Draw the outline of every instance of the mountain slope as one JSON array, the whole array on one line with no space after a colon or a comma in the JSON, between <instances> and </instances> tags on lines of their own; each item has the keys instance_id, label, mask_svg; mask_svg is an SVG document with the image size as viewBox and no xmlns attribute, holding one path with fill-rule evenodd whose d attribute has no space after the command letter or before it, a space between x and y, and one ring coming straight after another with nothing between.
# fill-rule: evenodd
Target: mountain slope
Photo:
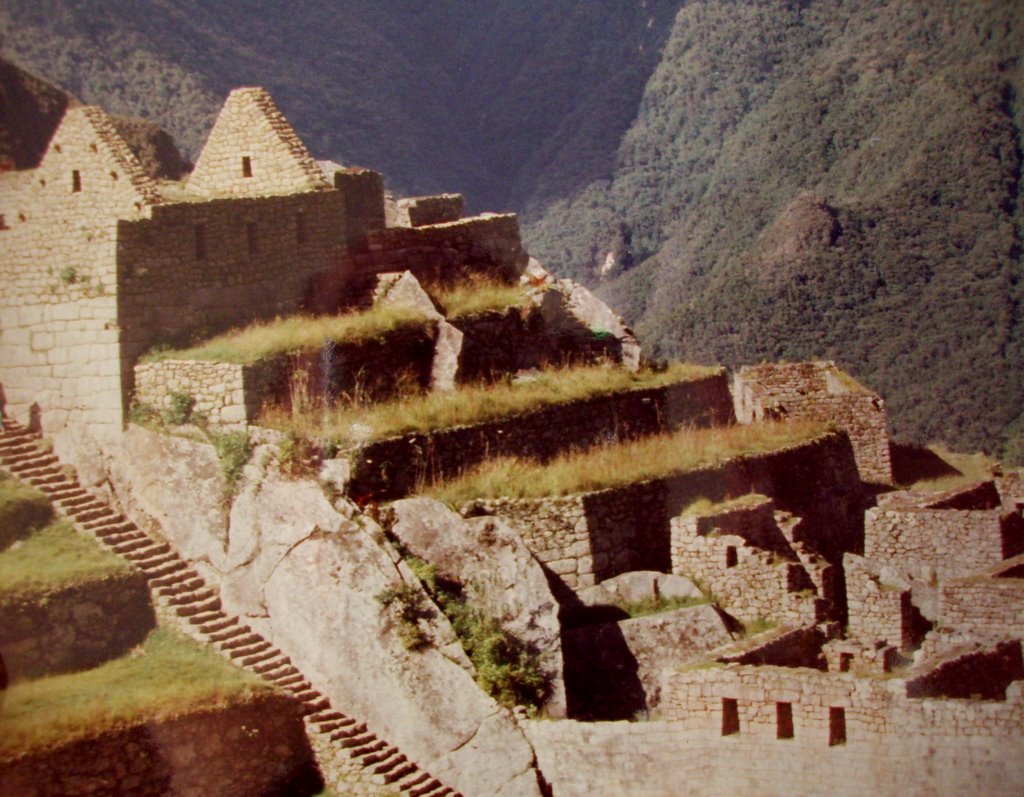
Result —
<instances>
[{"instance_id":1,"label":"mountain slope","mask_svg":"<svg viewBox=\"0 0 1024 797\"><path fill-rule=\"evenodd\" d=\"M823 2L814 3L694 3L680 12L658 68L647 86L639 117L622 141L615 175L548 207L528 229L531 251L567 273L595 280L605 266L605 295L637 323L639 333L667 354L733 364L764 359L832 356L888 397L895 433L904 438L945 441L965 447L1015 446L1014 423L1024 401L1019 313L1021 266L1021 61L1024 39L1013 3Z\"/></svg>"}]
</instances>

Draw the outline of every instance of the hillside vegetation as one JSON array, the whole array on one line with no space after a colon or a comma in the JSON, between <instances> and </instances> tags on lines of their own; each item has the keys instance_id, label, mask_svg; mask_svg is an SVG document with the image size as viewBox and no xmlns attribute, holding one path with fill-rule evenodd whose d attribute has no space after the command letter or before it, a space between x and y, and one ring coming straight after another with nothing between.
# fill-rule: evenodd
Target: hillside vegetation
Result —
<instances>
[{"instance_id":1,"label":"hillside vegetation","mask_svg":"<svg viewBox=\"0 0 1024 797\"><path fill-rule=\"evenodd\" d=\"M730 365L776 359L833 358L886 396L896 436L922 442L942 440L957 447L999 450L1019 460L1024 429L1020 313L1021 241L1021 56L1024 44L1018 3L894 2L734 3L711 0L683 8L644 97L639 115L620 146L615 174L547 207L527 228L530 250L561 272L595 283L609 264L603 294L635 323L642 338L666 355Z\"/></svg>"}]
</instances>

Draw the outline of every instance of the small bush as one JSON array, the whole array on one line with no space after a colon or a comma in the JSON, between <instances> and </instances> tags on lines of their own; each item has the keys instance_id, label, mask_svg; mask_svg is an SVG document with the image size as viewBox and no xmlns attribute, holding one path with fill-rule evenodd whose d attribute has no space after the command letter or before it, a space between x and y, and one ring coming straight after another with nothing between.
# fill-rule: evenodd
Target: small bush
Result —
<instances>
[{"instance_id":1,"label":"small bush","mask_svg":"<svg viewBox=\"0 0 1024 797\"><path fill-rule=\"evenodd\" d=\"M233 495L236 490L244 468L251 453L251 444L248 433L244 431L233 431L235 432L213 433L209 437L217 452L226 484L226 489L229 495Z\"/></svg>"},{"instance_id":2,"label":"small bush","mask_svg":"<svg viewBox=\"0 0 1024 797\"><path fill-rule=\"evenodd\" d=\"M195 398L191 395L178 392L172 392L169 397L169 406L163 411L162 415L164 422L170 425L182 425L190 422L192 418L196 402Z\"/></svg>"},{"instance_id":3,"label":"small bush","mask_svg":"<svg viewBox=\"0 0 1024 797\"><path fill-rule=\"evenodd\" d=\"M419 624L420 620L431 619L434 615L423 592L415 587L407 584L387 588L376 595L374 599L384 607L393 611L398 622L397 631L399 638L406 649L412 651L422 650L430 645L431 639Z\"/></svg>"}]
</instances>

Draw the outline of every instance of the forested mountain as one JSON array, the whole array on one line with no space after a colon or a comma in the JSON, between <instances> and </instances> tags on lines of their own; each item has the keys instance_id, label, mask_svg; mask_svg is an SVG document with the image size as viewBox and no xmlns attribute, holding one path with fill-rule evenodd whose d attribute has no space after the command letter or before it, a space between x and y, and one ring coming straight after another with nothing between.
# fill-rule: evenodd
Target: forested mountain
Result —
<instances>
[{"instance_id":1,"label":"forested mountain","mask_svg":"<svg viewBox=\"0 0 1024 797\"><path fill-rule=\"evenodd\" d=\"M683 8L645 92L639 115L620 145L613 179L596 181L547 207L530 225L530 250L562 272L593 281L606 269L605 296L637 324L639 335L669 355L733 364L782 358L832 357L886 395L896 433L905 438L996 450L1006 443L1019 459L1024 395L1020 302L1022 213L1020 195L1024 7L1018 2L869 2L865 0L736 3L710 0Z\"/></svg>"},{"instance_id":2,"label":"forested mountain","mask_svg":"<svg viewBox=\"0 0 1024 797\"><path fill-rule=\"evenodd\" d=\"M153 118L171 131L194 158L226 91L237 85L266 85L317 157L380 168L395 189L408 193L460 189L475 209L520 210L530 250L557 272L595 284L635 323L641 336L664 354L734 365L763 359L832 357L887 397L896 434L905 439L1024 454L1024 356L1020 314L1022 213L1020 195L1024 8L1019 1L889 0L443 0L429 5L402 0L195 3L178 0L79 2L9 0L0 9L0 54L112 112Z\"/></svg>"}]
</instances>

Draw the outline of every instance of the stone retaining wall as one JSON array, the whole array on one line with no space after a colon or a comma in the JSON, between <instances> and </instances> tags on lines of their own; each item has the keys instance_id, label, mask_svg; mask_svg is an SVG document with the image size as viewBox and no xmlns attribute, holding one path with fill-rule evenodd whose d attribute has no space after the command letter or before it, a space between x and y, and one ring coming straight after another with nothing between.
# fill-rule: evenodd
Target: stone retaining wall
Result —
<instances>
[{"instance_id":1,"label":"stone retaining wall","mask_svg":"<svg viewBox=\"0 0 1024 797\"><path fill-rule=\"evenodd\" d=\"M355 468L347 489L350 496L389 500L407 495L422 483L459 473L486 459L506 455L546 460L571 448L639 437L688 425L703 427L729 422L732 413L726 378L722 372L710 376L657 388L641 389L551 406L498 421L392 438L372 443L351 452Z\"/></svg>"},{"instance_id":2,"label":"stone retaining wall","mask_svg":"<svg viewBox=\"0 0 1024 797\"><path fill-rule=\"evenodd\" d=\"M904 568L925 581L962 577L985 570L1004 559L1004 540L1019 522L1014 515L1001 516L999 510L977 511L876 507L865 512L865 535L864 556L875 561Z\"/></svg>"},{"instance_id":3,"label":"stone retaining wall","mask_svg":"<svg viewBox=\"0 0 1024 797\"><path fill-rule=\"evenodd\" d=\"M176 719L152 721L62 745L55 749L8 761L0 760L0 792L8 797L54 797L73 794L82 797L108 797L113 794L137 797L236 797L247 794L262 797L311 797L323 788L311 754L296 703L282 696L268 695L219 709L197 710Z\"/></svg>"},{"instance_id":4,"label":"stone retaining wall","mask_svg":"<svg viewBox=\"0 0 1024 797\"><path fill-rule=\"evenodd\" d=\"M878 570L862 557L846 554L843 561L845 575L848 612L848 634L853 638L867 642L881 640L901 648L909 648L914 641L912 622L911 590L884 583L879 576Z\"/></svg>"},{"instance_id":5,"label":"stone retaining wall","mask_svg":"<svg viewBox=\"0 0 1024 797\"><path fill-rule=\"evenodd\" d=\"M1024 579L976 576L971 578L950 580L940 586L940 618L943 625L955 628L967 629L979 635L988 634L1000 636L1024 638Z\"/></svg>"},{"instance_id":6,"label":"stone retaining wall","mask_svg":"<svg viewBox=\"0 0 1024 797\"><path fill-rule=\"evenodd\" d=\"M155 617L145 580L140 572L130 572L47 592L29 592L0 597L0 652L11 681L91 668L122 655L143 641L155 625Z\"/></svg>"},{"instance_id":7,"label":"stone retaining wall","mask_svg":"<svg viewBox=\"0 0 1024 797\"><path fill-rule=\"evenodd\" d=\"M399 199L397 203L397 217L396 222L397 226L414 227L420 227L458 221L462 217L465 206L464 197L460 194L443 194Z\"/></svg>"},{"instance_id":8,"label":"stone retaining wall","mask_svg":"<svg viewBox=\"0 0 1024 797\"><path fill-rule=\"evenodd\" d=\"M638 484L572 496L530 500L498 499L476 502L464 511L493 513L515 521L533 553L570 589L583 588L628 570L651 569L667 572L671 566L671 519L699 497L717 501L757 492L774 497L776 507L804 516L805 522L799 525L807 547L836 562L845 550L857 550L861 545L859 481L847 435L835 432L790 448L735 459L721 465Z\"/></svg>"}]
</instances>

